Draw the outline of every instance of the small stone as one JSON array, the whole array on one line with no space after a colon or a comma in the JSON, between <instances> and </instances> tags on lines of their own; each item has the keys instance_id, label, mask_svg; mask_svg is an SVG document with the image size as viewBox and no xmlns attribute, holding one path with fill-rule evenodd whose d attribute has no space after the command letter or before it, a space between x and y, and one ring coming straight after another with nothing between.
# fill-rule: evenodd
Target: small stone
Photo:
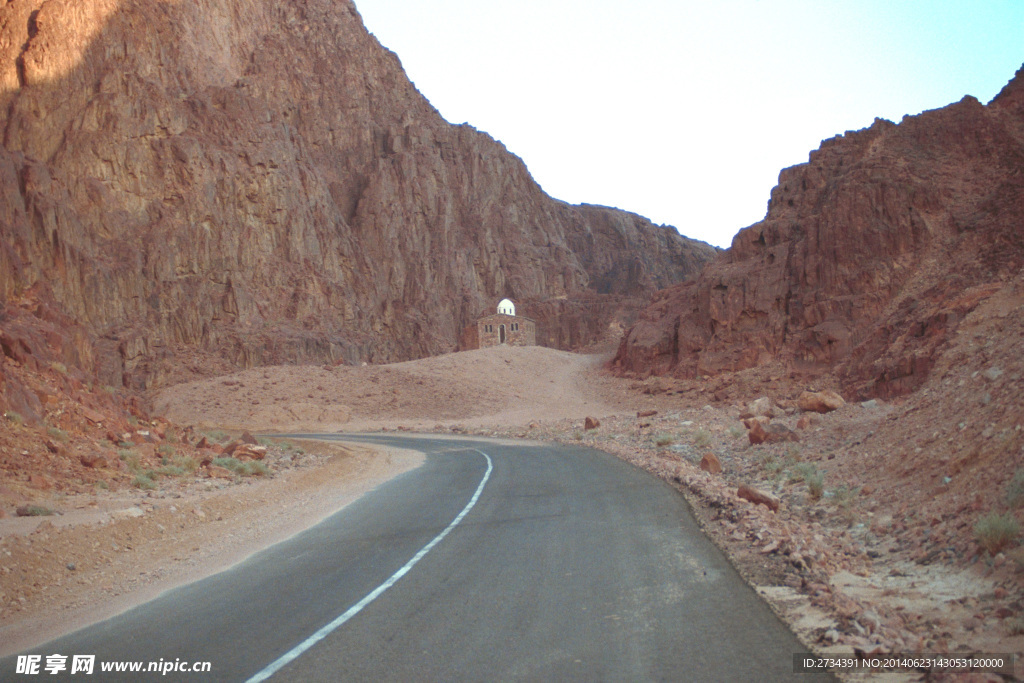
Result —
<instances>
[{"instance_id":1,"label":"small stone","mask_svg":"<svg viewBox=\"0 0 1024 683\"><path fill-rule=\"evenodd\" d=\"M254 445L258 445L258 440L248 431L243 431L242 435L239 437L239 441L245 444Z\"/></svg>"},{"instance_id":2,"label":"small stone","mask_svg":"<svg viewBox=\"0 0 1024 683\"><path fill-rule=\"evenodd\" d=\"M600 421L596 418L590 417L586 417L584 426L585 430L592 430L598 428L600 425Z\"/></svg>"},{"instance_id":3,"label":"small stone","mask_svg":"<svg viewBox=\"0 0 1024 683\"><path fill-rule=\"evenodd\" d=\"M71 562L66 565L66 568L70 571L75 571L76 567L75 563Z\"/></svg>"},{"instance_id":4,"label":"small stone","mask_svg":"<svg viewBox=\"0 0 1024 683\"><path fill-rule=\"evenodd\" d=\"M1000 378L1004 373L1002 369L997 366L993 366L983 372L984 377L990 381L994 382Z\"/></svg>"},{"instance_id":5,"label":"small stone","mask_svg":"<svg viewBox=\"0 0 1024 683\"><path fill-rule=\"evenodd\" d=\"M646 410L642 411L637 411L637 418L643 418L652 417L658 414L658 410Z\"/></svg>"},{"instance_id":6,"label":"small stone","mask_svg":"<svg viewBox=\"0 0 1024 683\"><path fill-rule=\"evenodd\" d=\"M774 512L779 510L780 503L779 499L772 495L744 484L739 486L737 490L737 496L752 503L764 505Z\"/></svg>"}]
</instances>

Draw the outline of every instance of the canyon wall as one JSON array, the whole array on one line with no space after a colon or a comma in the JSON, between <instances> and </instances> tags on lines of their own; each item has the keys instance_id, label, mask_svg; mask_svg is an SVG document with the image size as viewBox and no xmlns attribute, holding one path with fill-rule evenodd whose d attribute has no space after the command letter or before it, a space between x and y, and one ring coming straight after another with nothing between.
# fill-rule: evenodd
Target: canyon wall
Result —
<instances>
[{"instance_id":1,"label":"canyon wall","mask_svg":"<svg viewBox=\"0 0 1024 683\"><path fill-rule=\"evenodd\" d=\"M508 296L539 322L540 341L564 348L584 345L631 321L650 293L692 277L717 251L627 212L592 206L571 206L551 198L534 182L523 162L482 131L446 123L406 77L398 59L367 32L349 0L192 0L11 0L0 8L0 304L30 310L42 303L86 329L88 342L67 360L88 362L103 384L141 389L187 376L270 362L395 362L455 350L460 330Z\"/></svg>"},{"instance_id":2,"label":"canyon wall","mask_svg":"<svg viewBox=\"0 0 1024 683\"><path fill-rule=\"evenodd\" d=\"M798 373L836 372L850 393L862 396L894 396L912 391L923 383L944 340L969 311L1011 279L1024 262L1024 68L988 106L972 98L895 123L877 119L871 127L824 141L807 163L782 170L763 221L739 231L732 243L696 280L661 291L623 339L614 364L623 374L699 377L779 362Z\"/></svg>"}]
</instances>

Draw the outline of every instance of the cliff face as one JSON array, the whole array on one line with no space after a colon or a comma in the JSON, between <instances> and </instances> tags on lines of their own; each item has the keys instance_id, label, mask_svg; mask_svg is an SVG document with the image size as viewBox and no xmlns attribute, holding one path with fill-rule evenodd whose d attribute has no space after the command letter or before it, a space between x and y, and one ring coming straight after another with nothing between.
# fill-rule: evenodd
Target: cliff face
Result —
<instances>
[{"instance_id":1,"label":"cliff face","mask_svg":"<svg viewBox=\"0 0 1024 683\"><path fill-rule=\"evenodd\" d=\"M878 120L869 128L825 141L807 163L782 171L764 220L739 232L729 249L705 269L697 281L675 286L658 294L622 342L615 364L625 372L691 377L747 368L777 360L797 371L835 370L853 394L887 396L910 392L924 381L946 336L976 304L1004 285L1024 262L1024 68L987 107L970 96L955 104L894 123Z\"/></svg>"},{"instance_id":2,"label":"cliff face","mask_svg":"<svg viewBox=\"0 0 1024 683\"><path fill-rule=\"evenodd\" d=\"M716 251L631 214L597 207L567 205L545 196L522 163L492 138L468 126L449 126L408 81L397 58L368 34L349 0L198 0L180 3L167 0L12 0L0 8L0 231L0 302L12 303L30 289L89 330L94 368L105 384L140 388L221 363L244 366L273 362L403 360L454 350L459 332L501 297L513 297L538 318L543 338L555 345L584 344L635 315L640 298L694 274ZM575 313L582 305L596 320Z\"/></svg>"}]
</instances>

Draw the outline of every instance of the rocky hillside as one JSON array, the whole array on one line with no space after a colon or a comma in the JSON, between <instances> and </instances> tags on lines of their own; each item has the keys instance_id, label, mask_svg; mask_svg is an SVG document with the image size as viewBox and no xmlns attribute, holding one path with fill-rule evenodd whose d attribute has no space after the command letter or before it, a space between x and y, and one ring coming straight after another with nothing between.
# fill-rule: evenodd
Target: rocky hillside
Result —
<instances>
[{"instance_id":1,"label":"rocky hillside","mask_svg":"<svg viewBox=\"0 0 1024 683\"><path fill-rule=\"evenodd\" d=\"M540 342L563 347L585 344L632 320L643 298L695 274L716 250L626 212L554 201L535 183L522 162L484 132L446 123L407 78L397 58L368 33L350 0L239 0L169 3L156 0L12 0L0 7L0 304L16 306L25 293L82 326L64 363L88 362L102 385L140 389L198 373L280 362L383 362L421 357L456 349L459 332L503 297L514 297L524 313L539 320Z\"/></svg>"},{"instance_id":2,"label":"rocky hillside","mask_svg":"<svg viewBox=\"0 0 1024 683\"><path fill-rule=\"evenodd\" d=\"M898 124L878 119L871 127L824 141L807 163L783 170L763 221L738 232L731 246L693 282L677 285L658 294L623 340L615 362L621 372L694 377L776 363L794 375L834 372L848 392L865 397L900 395L922 385L948 336L978 303L1005 287L1024 262L1024 69L987 106L970 97L944 108L905 118Z\"/></svg>"}]
</instances>

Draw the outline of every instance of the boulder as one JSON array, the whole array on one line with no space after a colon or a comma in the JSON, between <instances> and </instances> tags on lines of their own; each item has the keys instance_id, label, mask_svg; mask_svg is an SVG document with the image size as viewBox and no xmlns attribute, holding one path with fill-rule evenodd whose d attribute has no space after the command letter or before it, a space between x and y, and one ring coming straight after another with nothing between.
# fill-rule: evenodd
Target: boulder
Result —
<instances>
[{"instance_id":1,"label":"boulder","mask_svg":"<svg viewBox=\"0 0 1024 683\"><path fill-rule=\"evenodd\" d=\"M743 422L748 428L748 437L750 444L757 445L766 442L770 437L769 433L757 418L751 418Z\"/></svg>"},{"instance_id":2,"label":"boulder","mask_svg":"<svg viewBox=\"0 0 1024 683\"><path fill-rule=\"evenodd\" d=\"M780 502L778 498L772 495L747 485L740 485L737 491L737 496L752 503L757 504L764 505L774 512L778 511L780 506Z\"/></svg>"},{"instance_id":3,"label":"boulder","mask_svg":"<svg viewBox=\"0 0 1024 683\"><path fill-rule=\"evenodd\" d=\"M805 412L828 413L833 411L845 405L845 401L840 395L833 391L827 390L818 392L806 391L801 394L798 400L798 407Z\"/></svg>"},{"instance_id":4,"label":"boulder","mask_svg":"<svg viewBox=\"0 0 1024 683\"><path fill-rule=\"evenodd\" d=\"M711 452L706 452L702 458L700 465L701 470L714 474L720 474L723 470L721 463L715 454Z\"/></svg>"},{"instance_id":5,"label":"boulder","mask_svg":"<svg viewBox=\"0 0 1024 683\"><path fill-rule=\"evenodd\" d=\"M212 478L233 479L234 477L233 473L226 468L211 464L206 470L209 477Z\"/></svg>"},{"instance_id":6,"label":"boulder","mask_svg":"<svg viewBox=\"0 0 1024 683\"><path fill-rule=\"evenodd\" d=\"M600 421L596 418L590 417L586 417L584 427L587 430L592 430L598 428L600 425Z\"/></svg>"},{"instance_id":7,"label":"boulder","mask_svg":"<svg viewBox=\"0 0 1024 683\"><path fill-rule=\"evenodd\" d=\"M748 410L751 415L755 417L762 416L772 418L776 416L776 411L770 398L766 396L757 399L749 404Z\"/></svg>"},{"instance_id":8,"label":"boulder","mask_svg":"<svg viewBox=\"0 0 1024 683\"><path fill-rule=\"evenodd\" d=\"M267 452L267 448L263 446L254 446L247 444L241 444L232 451L232 456L240 460L263 460Z\"/></svg>"},{"instance_id":9,"label":"boulder","mask_svg":"<svg viewBox=\"0 0 1024 683\"><path fill-rule=\"evenodd\" d=\"M107 460L103 455L93 453L91 454L85 454L79 457L82 465L88 468L97 469L107 467Z\"/></svg>"},{"instance_id":10,"label":"boulder","mask_svg":"<svg viewBox=\"0 0 1024 683\"><path fill-rule=\"evenodd\" d=\"M241 443L255 446L259 444L258 440L248 431L243 431L242 435L238 439Z\"/></svg>"},{"instance_id":11,"label":"boulder","mask_svg":"<svg viewBox=\"0 0 1024 683\"><path fill-rule=\"evenodd\" d=\"M793 431L783 424L778 422L774 422L767 426L768 440L771 443L786 442L795 442L800 440L796 432Z\"/></svg>"}]
</instances>

